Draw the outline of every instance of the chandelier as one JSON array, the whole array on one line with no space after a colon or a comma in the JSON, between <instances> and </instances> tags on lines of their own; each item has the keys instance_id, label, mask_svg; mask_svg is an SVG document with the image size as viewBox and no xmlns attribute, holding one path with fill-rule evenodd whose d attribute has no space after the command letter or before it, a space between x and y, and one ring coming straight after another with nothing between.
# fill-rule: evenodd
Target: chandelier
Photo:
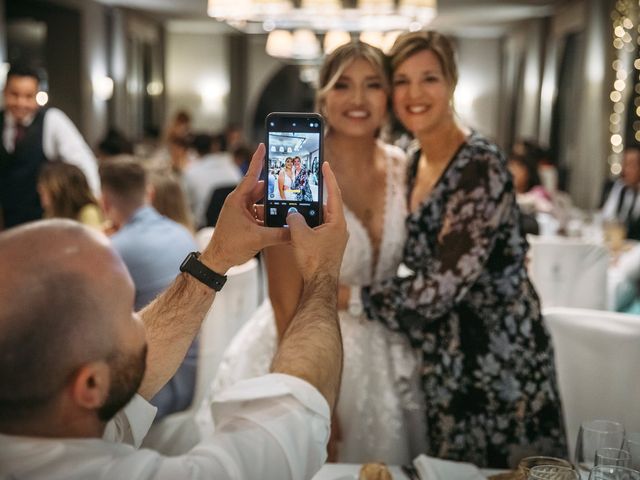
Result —
<instances>
[{"instance_id":1,"label":"chandelier","mask_svg":"<svg viewBox=\"0 0 640 480\"><path fill-rule=\"evenodd\" d=\"M350 41L354 36L386 50L401 31L417 31L429 24L436 14L437 0L208 0L208 15L246 33L269 33L266 50L269 54L276 57L304 60L311 60L322 55L319 36L323 38L324 53L328 53L337 47Z\"/></svg>"}]
</instances>

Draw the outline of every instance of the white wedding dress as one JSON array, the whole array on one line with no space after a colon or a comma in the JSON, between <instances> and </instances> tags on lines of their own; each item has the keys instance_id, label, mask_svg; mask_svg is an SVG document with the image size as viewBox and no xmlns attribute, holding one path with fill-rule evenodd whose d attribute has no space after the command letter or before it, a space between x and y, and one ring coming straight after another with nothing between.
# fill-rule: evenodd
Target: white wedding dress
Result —
<instances>
[{"instance_id":1,"label":"white wedding dress","mask_svg":"<svg viewBox=\"0 0 640 480\"><path fill-rule=\"evenodd\" d=\"M338 458L340 462L357 463L380 461L395 465L409 463L415 455L423 451L424 434L419 427L423 419L423 404L418 386L417 357L404 337L387 329L380 323L368 320L364 315L355 317L346 312L339 312L344 349L344 364L341 388L336 410L342 438L338 445ZM405 239L406 195L406 160L401 150L384 144L387 169L383 236L377 265L373 268L372 247L367 231L357 217L345 207L345 213L350 235L342 263L340 280L342 284L361 286L395 275L399 264ZM276 348L277 336L273 311L270 303L267 299L234 338L224 355L211 391L211 396L241 379L259 376L268 372ZM210 398L204 403L210 405Z\"/></svg>"},{"instance_id":2,"label":"white wedding dress","mask_svg":"<svg viewBox=\"0 0 640 480\"><path fill-rule=\"evenodd\" d=\"M289 176L285 171L284 174L284 189L285 198L282 198L282 200L296 200L296 195L292 190L292 186L294 179L294 178Z\"/></svg>"}]
</instances>

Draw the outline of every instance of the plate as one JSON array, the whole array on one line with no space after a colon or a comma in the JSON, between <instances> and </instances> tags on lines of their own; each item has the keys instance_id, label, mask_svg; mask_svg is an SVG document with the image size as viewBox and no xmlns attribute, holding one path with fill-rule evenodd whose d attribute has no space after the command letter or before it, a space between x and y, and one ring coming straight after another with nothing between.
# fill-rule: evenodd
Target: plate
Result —
<instances>
[{"instance_id":1,"label":"plate","mask_svg":"<svg viewBox=\"0 0 640 480\"><path fill-rule=\"evenodd\" d=\"M517 471L511 471L509 472L501 473L489 476L487 480L520 480L520 476L519 476Z\"/></svg>"}]
</instances>

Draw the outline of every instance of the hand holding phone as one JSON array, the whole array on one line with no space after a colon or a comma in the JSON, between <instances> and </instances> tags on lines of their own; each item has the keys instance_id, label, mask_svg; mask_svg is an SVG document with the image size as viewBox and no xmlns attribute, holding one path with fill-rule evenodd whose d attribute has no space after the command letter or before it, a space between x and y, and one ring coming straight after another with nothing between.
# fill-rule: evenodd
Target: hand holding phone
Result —
<instances>
[{"instance_id":1,"label":"hand holding phone","mask_svg":"<svg viewBox=\"0 0 640 480\"><path fill-rule=\"evenodd\" d=\"M322 224L323 204L323 181L322 174L324 125L321 115L313 113L270 113L266 120L266 141L265 170L267 177L265 184L265 225L272 227L282 227L287 225L286 218L290 211L295 211L303 215L308 225L314 227Z\"/></svg>"}]
</instances>

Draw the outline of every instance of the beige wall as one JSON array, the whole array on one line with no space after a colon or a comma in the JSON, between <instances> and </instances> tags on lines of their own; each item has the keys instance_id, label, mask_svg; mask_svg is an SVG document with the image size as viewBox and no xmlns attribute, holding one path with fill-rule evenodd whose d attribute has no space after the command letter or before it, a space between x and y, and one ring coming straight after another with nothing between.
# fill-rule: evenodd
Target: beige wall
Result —
<instances>
[{"instance_id":1,"label":"beige wall","mask_svg":"<svg viewBox=\"0 0 640 480\"><path fill-rule=\"evenodd\" d=\"M200 28L189 29L185 24L172 25L169 21L166 38L166 110L169 117L181 109L187 109L192 115L194 129L199 130L215 131L223 129L227 122L227 97L230 87L229 82L227 42L223 33Z\"/></svg>"},{"instance_id":2,"label":"beige wall","mask_svg":"<svg viewBox=\"0 0 640 480\"><path fill-rule=\"evenodd\" d=\"M497 140L499 136L499 120L498 115L501 98L500 83L500 65L501 59L500 40L496 38L464 38L457 37L456 42L459 70L459 79L455 94L455 106L457 114L463 123L489 137Z\"/></svg>"},{"instance_id":3,"label":"beige wall","mask_svg":"<svg viewBox=\"0 0 640 480\"><path fill-rule=\"evenodd\" d=\"M98 100L93 93L93 82L98 78L108 74L107 41L106 7L92 0L52 0L52 2L79 11L81 18L81 76L81 92L79 92L81 104L81 121L78 127L88 144L93 147L105 133L108 125L108 116L107 103L103 100Z\"/></svg>"},{"instance_id":4,"label":"beige wall","mask_svg":"<svg viewBox=\"0 0 640 480\"><path fill-rule=\"evenodd\" d=\"M256 35L249 38L248 70L247 95L248 100L245 118L245 131L250 133L251 123L262 91L269 81L282 66L282 62L266 54L265 50L266 42L266 35Z\"/></svg>"},{"instance_id":5,"label":"beige wall","mask_svg":"<svg viewBox=\"0 0 640 480\"><path fill-rule=\"evenodd\" d=\"M588 0L585 30L585 42L582 98L575 118L579 141L576 147L577 155L572 160L570 192L575 203L584 208L596 208L599 202L603 180L606 176L607 166L606 162L608 150L608 120L610 104L608 96L610 82L611 62L609 58L611 37L610 6L608 1L598 0Z\"/></svg>"}]
</instances>

